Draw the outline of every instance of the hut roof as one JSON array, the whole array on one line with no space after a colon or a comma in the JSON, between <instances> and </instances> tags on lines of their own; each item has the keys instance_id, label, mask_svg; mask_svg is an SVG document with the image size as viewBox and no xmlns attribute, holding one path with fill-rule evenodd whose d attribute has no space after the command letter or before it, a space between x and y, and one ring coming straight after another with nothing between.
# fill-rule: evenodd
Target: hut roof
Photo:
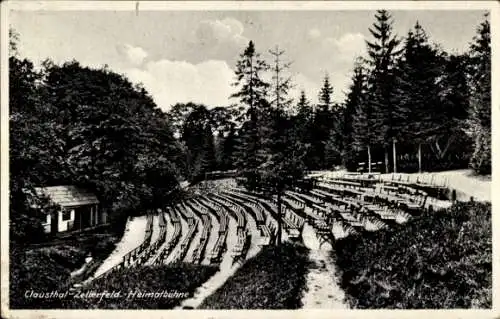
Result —
<instances>
[{"instance_id":1,"label":"hut roof","mask_svg":"<svg viewBox=\"0 0 500 319\"><path fill-rule=\"evenodd\" d=\"M54 203L64 207L73 206L81 206L85 205L98 204L99 202L95 194L75 186L51 186L49 187L43 187L35 188L35 191L38 196L46 196Z\"/></svg>"}]
</instances>

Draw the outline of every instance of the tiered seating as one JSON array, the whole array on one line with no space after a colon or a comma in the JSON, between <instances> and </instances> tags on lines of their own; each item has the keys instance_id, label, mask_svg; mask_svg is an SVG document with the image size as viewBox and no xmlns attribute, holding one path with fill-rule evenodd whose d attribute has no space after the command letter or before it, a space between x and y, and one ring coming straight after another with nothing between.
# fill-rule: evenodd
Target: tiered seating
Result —
<instances>
[{"instance_id":1,"label":"tiered seating","mask_svg":"<svg viewBox=\"0 0 500 319\"><path fill-rule=\"evenodd\" d=\"M200 197L196 199L196 200L200 206L203 206L215 215L217 220L219 223L219 234L223 234L227 232L228 230L228 216L227 214L222 207L217 205L210 201L205 199L204 197Z\"/></svg>"},{"instance_id":2,"label":"tiered seating","mask_svg":"<svg viewBox=\"0 0 500 319\"><path fill-rule=\"evenodd\" d=\"M315 190L313 194L318 194L329 200L341 205L344 204L344 207L349 207L350 213L354 215L360 223L363 223L373 230L384 228L388 225L393 225L403 223L407 221L411 216L406 210L411 203L403 198L401 198L394 194L386 194L387 197L379 196L379 193L374 192L368 193L362 199L358 198L342 198L340 195L320 190ZM392 199L392 202L388 202L388 198ZM371 198L371 201L366 200ZM364 216L361 218L358 216ZM357 224L351 221L355 225Z\"/></svg>"},{"instance_id":3,"label":"tiered seating","mask_svg":"<svg viewBox=\"0 0 500 319\"><path fill-rule=\"evenodd\" d=\"M194 214L191 211L187 212L190 209L184 209L184 216L189 216L189 218L187 218L188 228L188 232L184 239L180 244L180 248L177 255L173 261L173 263L181 262L185 257L189 248L190 245L197 231L198 221L194 218ZM187 207L184 203L183 207Z\"/></svg>"},{"instance_id":4,"label":"tiered seating","mask_svg":"<svg viewBox=\"0 0 500 319\"><path fill-rule=\"evenodd\" d=\"M324 217L316 212L312 210L307 210L305 209L306 205L305 201L304 201L299 198L289 195L285 194L285 195L282 199L283 204L288 208L292 210L295 213L305 219L306 219L311 222L312 220L317 219L323 219ZM278 199L274 198L275 203L277 204L277 200Z\"/></svg>"},{"instance_id":5,"label":"tiered seating","mask_svg":"<svg viewBox=\"0 0 500 319\"><path fill-rule=\"evenodd\" d=\"M225 193L219 195L225 197L229 201L241 207L247 211L247 213L251 214L256 217L259 216L260 221L256 225L260 232L260 236L258 244L261 246L265 246L269 245L272 241L274 234L267 225L266 225L262 214L256 206L248 205L249 201L244 199L231 197Z\"/></svg>"},{"instance_id":6,"label":"tiered seating","mask_svg":"<svg viewBox=\"0 0 500 319\"><path fill-rule=\"evenodd\" d=\"M394 174L389 178L384 179L385 182L395 186L405 186L410 187L414 189L422 191L426 193L431 197L443 200L448 200L447 196L448 188L446 185L447 184L446 177L442 177L440 182L434 174L422 175L424 176L405 174Z\"/></svg>"},{"instance_id":7,"label":"tiered seating","mask_svg":"<svg viewBox=\"0 0 500 319\"><path fill-rule=\"evenodd\" d=\"M196 201L192 200L191 202L187 204L190 209L195 213L201 216L202 225L202 229L200 241L195 249L194 249L191 260L192 263L200 263L202 260L205 253L206 247L208 243L209 238L212 227L212 223L210 218L207 213L203 208L198 205Z\"/></svg>"},{"instance_id":8,"label":"tiered seating","mask_svg":"<svg viewBox=\"0 0 500 319\"><path fill-rule=\"evenodd\" d=\"M217 194L213 193L209 195L211 200L219 204L226 209L226 211L232 212L235 215L237 223L237 231L242 231L246 226L246 220L245 215L242 208L238 206Z\"/></svg>"},{"instance_id":9,"label":"tiered seating","mask_svg":"<svg viewBox=\"0 0 500 319\"><path fill-rule=\"evenodd\" d=\"M165 213L169 216L171 221L174 228L171 240L165 245L163 249L159 254L152 262L154 264L164 264L167 258L179 242L182 235L182 231L181 222L177 210L178 206L174 206Z\"/></svg>"},{"instance_id":10,"label":"tiered seating","mask_svg":"<svg viewBox=\"0 0 500 319\"><path fill-rule=\"evenodd\" d=\"M211 264L219 264L222 259L222 255L226 250L226 242L228 231L228 215L225 208L221 205L216 202L210 200L202 197L198 198L198 200L200 203L209 209L216 211L220 217L219 222L220 224L218 236L215 244L210 253L209 251L208 257Z\"/></svg>"},{"instance_id":11,"label":"tiered seating","mask_svg":"<svg viewBox=\"0 0 500 319\"><path fill-rule=\"evenodd\" d=\"M358 199L388 206L391 208L399 207L403 207L411 212L418 212L422 208L421 203L418 204L414 203L408 199L400 196L398 194L384 193L380 191L370 190L358 191L360 190L351 190L340 187L324 182L320 182L317 186L319 190L332 194L334 194L350 203L356 203L357 198Z\"/></svg>"},{"instance_id":12,"label":"tiered seating","mask_svg":"<svg viewBox=\"0 0 500 319\"><path fill-rule=\"evenodd\" d=\"M300 234L305 221L303 217L294 212L284 205L282 207L282 215L283 227L288 233L290 238L298 238ZM232 189L236 192L243 197L256 204L257 206L262 208L262 212L267 211L273 216L276 220L278 216L277 209L277 203L271 205L267 200L262 197L254 197L247 194L244 190L238 189ZM270 202L273 202L272 198Z\"/></svg>"},{"instance_id":13,"label":"tiered seating","mask_svg":"<svg viewBox=\"0 0 500 319\"><path fill-rule=\"evenodd\" d=\"M242 194L238 194L238 193L228 189L227 189L222 193L225 195L240 202L243 202L249 204L253 209L253 211L255 219L257 225L265 224L266 220L264 214L262 206L260 205L256 199L250 196Z\"/></svg>"},{"instance_id":14,"label":"tiered seating","mask_svg":"<svg viewBox=\"0 0 500 319\"><path fill-rule=\"evenodd\" d=\"M152 234L153 220L153 216L149 214L147 216L147 221L144 241L137 247L128 253L122 258L122 262L124 266L124 267L128 267L134 264L145 250L149 246Z\"/></svg>"},{"instance_id":15,"label":"tiered seating","mask_svg":"<svg viewBox=\"0 0 500 319\"><path fill-rule=\"evenodd\" d=\"M244 231L238 232L238 238L237 243L233 250L232 254L233 260L233 264L235 263L244 261L246 258L246 256L250 247L251 241L251 235L248 230Z\"/></svg>"},{"instance_id":16,"label":"tiered seating","mask_svg":"<svg viewBox=\"0 0 500 319\"><path fill-rule=\"evenodd\" d=\"M166 237L166 223L164 215L160 213L159 219L160 217L160 232L157 239L152 243L144 249L144 250L133 263L128 266L133 266L135 267L141 265L150 260L155 256L156 256L161 247L165 243Z\"/></svg>"}]
</instances>

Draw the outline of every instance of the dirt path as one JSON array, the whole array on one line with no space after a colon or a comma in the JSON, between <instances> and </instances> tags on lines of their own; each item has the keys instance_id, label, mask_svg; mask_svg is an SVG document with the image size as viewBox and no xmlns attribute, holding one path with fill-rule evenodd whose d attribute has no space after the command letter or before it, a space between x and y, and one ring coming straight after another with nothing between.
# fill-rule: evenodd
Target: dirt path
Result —
<instances>
[{"instance_id":1,"label":"dirt path","mask_svg":"<svg viewBox=\"0 0 500 319\"><path fill-rule=\"evenodd\" d=\"M347 309L348 307L344 300L345 296L344 292L339 286L336 281L336 271L334 262L331 257L331 252L332 248L329 243L323 244L321 246L311 226L305 223L303 233L304 243L310 250L309 258L312 264L307 275L306 284L308 289L302 299L303 309L321 308L326 309Z\"/></svg>"},{"instance_id":2,"label":"dirt path","mask_svg":"<svg viewBox=\"0 0 500 319\"><path fill-rule=\"evenodd\" d=\"M116 265L121 262L123 256L138 246L143 242L147 223L146 216L139 216L141 217L136 217L127 221L126 228L123 237L117 245L115 249L96 271L93 277L96 277L105 272Z\"/></svg>"}]
</instances>

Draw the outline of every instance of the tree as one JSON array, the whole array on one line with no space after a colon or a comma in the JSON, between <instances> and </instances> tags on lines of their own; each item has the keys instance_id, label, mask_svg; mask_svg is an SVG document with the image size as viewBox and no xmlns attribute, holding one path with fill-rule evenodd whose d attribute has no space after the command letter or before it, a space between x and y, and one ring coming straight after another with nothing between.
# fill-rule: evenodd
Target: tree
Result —
<instances>
[{"instance_id":1,"label":"tree","mask_svg":"<svg viewBox=\"0 0 500 319\"><path fill-rule=\"evenodd\" d=\"M215 167L215 157L214 140L211 113L204 105L192 105L193 109L188 115L182 127L181 134L181 140L185 143L187 150L187 171L189 179L194 180L200 178L205 173L214 169Z\"/></svg>"},{"instance_id":2,"label":"tree","mask_svg":"<svg viewBox=\"0 0 500 319\"><path fill-rule=\"evenodd\" d=\"M313 107L307 97L304 90L302 90L295 108L296 110L296 115L291 117L293 125L291 140L295 142L300 143L305 153L303 158L306 169L311 169L315 166L314 151L312 147L314 143L313 137L314 135L314 116Z\"/></svg>"},{"instance_id":3,"label":"tree","mask_svg":"<svg viewBox=\"0 0 500 319\"><path fill-rule=\"evenodd\" d=\"M483 174L491 174L491 42L490 25L487 14L485 19L477 29L477 33L470 47L471 65L471 76L470 78L471 96L470 100L471 104L469 119L469 125L474 141L474 151L470 163L472 168L477 172Z\"/></svg>"},{"instance_id":4,"label":"tree","mask_svg":"<svg viewBox=\"0 0 500 319\"><path fill-rule=\"evenodd\" d=\"M353 133L352 135L354 150L358 151L366 149L367 153L368 167L368 172L371 173L372 165L372 145L376 144L379 140L375 126L376 122L375 117L375 112L373 104L368 102L370 95L367 91L366 82L366 76L361 65L358 63L358 76L357 80L361 83L357 83L360 87L361 94L358 95L356 99L355 112L353 118Z\"/></svg>"},{"instance_id":5,"label":"tree","mask_svg":"<svg viewBox=\"0 0 500 319\"><path fill-rule=\"evenodd\" d=\"M385 10L377 10L375 17L376 21L369 30L374 38L374 41L366 41L368 48L368 62L371 67L371 71L368 79L369 87L369 97L366 103L370 103L374 112L371 116L375 116L374 128L380 138L380 142L384 148L385 160L385 171L389 172L389 165L388 152L387 148L390 143L394 143L398 133L394 125L394 119L396 111L393 105L391 98L393 94L394 80L394 71L395 59L400 55L401 51L398 47L400 40L392 34L392 23L391 15Z\"/></svg>"},{"instance_id":6,"label":"tree","mask_svg":"<svg viewBox=\"0 0 500 319\"><path fill-rule=\"evenodd\" d=\"M358 109L362 112L363 105L362 103L366 93L366 71L362 64L362 60L358 58L355 65L353 75L351 80L352 82L349 88L343 112L343 143L344 147L342 155L344 166L349 170L353 170L357 167L355 161L356 157L355 138L356 137L355 130L356 120L361 120L361 118L356 118L356 113ZM359 142L358 144L363 144L360 140Z\"/></svg>"},{"instance_id":7,"label":"tree","mask_svg":"<svg viewBox=\"0 0 500 319\"><path fill-rule=\"evenodd\" d=\"M300 142L294 141L292 122L287 112L291 105L292 101L289 97L289 91L292 87L291 78L284 75L284 73L289 67L291 63L284 63L280 58L285 52L277 47L273 50L269 51L274 58L272 70L273 71L272 82L272 97L271 104L274 108L271 113L270 132L272 134L266 136L265 142L268 146L269 155L267 161L259 168L260 172L259 180L274 194L277 196L278 216L278 225L276 239L277 246L281 244L282 230L282 197L285 189L293 185L297 179L302 177L303 162L296 156L296 150L289 147L294 144L294 148L300 146Z\"/></svg>"},{"instance_id":8,"label":"tree","mask_svg":"<svg viewBox=\"0 0 500 319\"><path fill-rule=\"evenodd\" d=\"M269 50L269 52L272 56L274 58L272 68L272 84L271 97L270 104L279 110L283 110L284 113L286 113L290 110L293 99L289 98L288 95L289 90L292 88L292 82L291 76L286 76L284 73L290 68L291 64L290 62L284 62L282 59L283 54L285 54L285 51L279 49L279 46L276 46L274 50Z\"/></svg>"},{"instance_id":9,"label":"tree","mask_svg":"<svg viewBox=\"0 0 500 319\"><path fill-rule=\"evenodd\" d=\"M264 162L266 155L262 143L262 138L267 132L265 131L267 127L264 123L269 114L270 107L267 100L268 90L270 86L267 82L262 79L263 72L267 71L269 68L268 64L260 58L260 54L256 52L253 41L250 41L247 47L241 55L237 63L235 72L236 81L232 84L240 89L230 97L239 99L241 109L246 109L244 116L244 122L240 130L239 139L239 148L237 152L237 157L236 166L240 174L246 178L249 187L255 183L257 178L254 172L256 171L260 164Z\"/></svg>"},{"instance_id":10,"label":"tree","mask_svg":"<svg viewBox=\"0 0 500 319\"><path fill-rule=\"evenodd\" d=\"M221 142L221 151L222 155L221 162L221 170L229 170L234 169L234 163L238 145L237 142L237 131L234 124L233 124L230 129L227 135Z\"/></svg>"},{"instance_id":11,"label":"tree","mask_svg":"<svg viewBox=\"0 0 500 319\"><path fill-rule=\"evenodd\" d=\"M11 135L12 141L11 156L12 179L24 185L43 186L71 184L90 189L100 197L102 208L108 210L111 219L120 218L131 212L149 210L166 198L168 191L177 188L177 170L175 166L179 159L179 148L164 114L157 108L149 94L141 86L134 86L122 76L105 69L92 69L82 66L75 61L65 63L60 66L46 61L41 72L36 78L29 76L34 85L29 88L32 94L22 91L23 76L14 71L11 75L12 94ZM27 178L21 167L30 168ZM16 69L17 62L13 61L12 68Z\"/></svg>"},{"instance_id":12,"label":"tree","mask_svg":"<svg viewBox=\"0 0 500 319\"><path fill-rule=\"evenodd\" d=\"M329 76L326 74L323 80L323 85L318 95L319 102L314 114L313 139L312 151L316 168L326 168L325 161L325 147L330 134L331 129L334 124L334 119L332 115L332 110L333 104L332 100L333 88L330 83Z\"/></svg>"},{"instance_id":13,"label":"tree","mask_svg":"<svg viewBox=\"0 0 500 319\"><path fill-rule=\"evenodd\" d=\"M410 30L405 40L404 48L395 71L396 76L395 89L391 97L395 112L393 117L394 121L393 128L399 133L399 137L405 141L414 141L418 146L419 173L421 170L421 144L428 143L437 137L440 131L438 127L447 121L442 118L440 109L443 102L439 100L441 88L438 84L443 77L445 61L443 56L429 43L427 35L421 25L417 22L412 30ZM396 171L396 163L394 163L394 171Z\"/></svg>"}]
</instances>

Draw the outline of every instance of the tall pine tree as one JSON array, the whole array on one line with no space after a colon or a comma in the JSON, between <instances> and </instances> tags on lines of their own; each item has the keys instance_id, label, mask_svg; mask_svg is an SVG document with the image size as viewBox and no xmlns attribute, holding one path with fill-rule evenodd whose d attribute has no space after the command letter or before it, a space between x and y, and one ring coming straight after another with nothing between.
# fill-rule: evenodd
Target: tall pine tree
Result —
<instances>
[{"instance_id":1,"label":"tall pine tree","mask_svg":"<svg viewBox=\"0 0 500 319\"><path fill-rule=\"evenodd\" d=\"M417 22L412 30L410 30L406 38L402 55L398 62L398 67L396 71L396 82L394 94L391 96L394 110L393 127L398 133L400 138L404 141L411 141L418 146L418 167L421 172L422 144L429 143L438 133L438 126L440 121L436 121L437 116L441 119L438 110L441 104L439 97L440 88L437 84L442 77L445 61L436 48L431 45L425 32L421 25ZM396 172L396 163L392 163Z\"/></svg>"},{"instance_id":2,"label":"tall pine tree","mask_svg":"<svg viewBox=\"0 0 500 319\"><path fill-rule=\"evenodd\" d=\"M357 165L356 160L356 139L362 137L356 134L355 128L361 128L357 121L362 119L356 117L357 111L362 112L363 110L363 99L366 98L366 71L363 66L361 59L357 59L348 93L343 112L343 143L344 147L342 155L343 161L343 165L350 171L355 170ZM358 143L358 145L364 145L363 140L361 139Z\"/></svg>"},{"instance_id":3,"label":"tall pine tree","mask_svg":"<svg viewBox=\"0 0 500 319\"><path fill-rule=\"evenodd\" d=\"M240 174L244 177L249 187L254 187L258 181L255 174L259 166L265 159L265 153L261 140L263 129L262 122L265 121L270 108L267 100L268 90L270 86L262 77L263 73L269 69L268 65L260 56L256 51L253 41L250 41L237 63L235 72L236 81L232 84L238 88L237 92L231 95L231 98L238 98L241 108L246 110L243 124L239 134L240 140L237 156L236 166Z\"/></svg>"},{"instance_id":4,"label":"tall pine tree","mask_svg":"<svg viewBox=\"0 0 500 319\"><path fill-rule=\"evenodd\" d=\"M398 48L400 41L392 32L392 16L385 10L378 10L375 16L376 21L369 30L374 39L371 41L366 41L368 48L368 62L371 67L371 70L368 83L370 95L367 101L371 106L374 112L371 116L374 116L375 129L380 139L380 143L384 150L385 171L389 172L389 165L388 148L390 144L395 142L395 139L398 133L395 127L394 119L396 111L391 98L393 94L394 82L394 71L395 61L401 52Z\"/></svg>"},{"instance_id":5,"label":"tall pine tree","mask_svg":"<svg viewBox=\"0 0 500 319\"><path fill-rule=\"evenodd\" d=\"M332 99L333 91L328 74L326 74L323 80L323 84L318 96L319 102L314 113L313 141L312 152L314 164L315 168L320 169L327 168L325 157L325 147L330 136L330 132L333 122L332 111L333 103Z\"/></svg>"}]
</instances>

